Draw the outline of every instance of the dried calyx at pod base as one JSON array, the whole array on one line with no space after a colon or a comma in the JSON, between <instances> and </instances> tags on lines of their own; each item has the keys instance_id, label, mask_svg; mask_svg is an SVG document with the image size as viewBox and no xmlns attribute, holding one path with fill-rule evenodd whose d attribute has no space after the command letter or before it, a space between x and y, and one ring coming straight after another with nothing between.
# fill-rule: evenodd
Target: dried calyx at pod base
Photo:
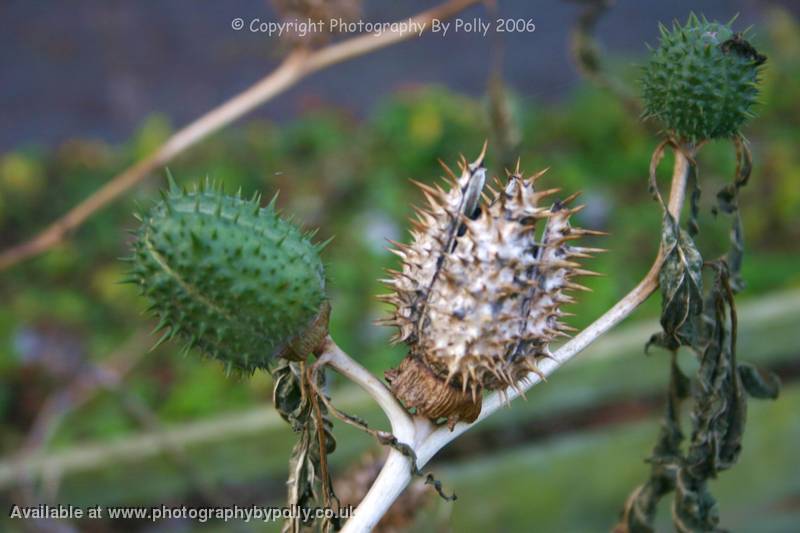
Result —
<instances>
[{"instance_id":1,"label":"dried calyx at pod base","mask_svg":"<svg viewBox=\"0 0 800 533\"><path fill-rule=\"evenodd\" d=\"M571 280L577 276L595 274L579 267L576 259L589 257L600 249L572 245L575 239L598 232L570 227L570 217L582 208L568 206L577 195L545 205L541 204L559 189L539 190L536 184L544 172L525 178L517 167L505 184L495 177L499 191L485 185L484 151L472 164L462 160L458 177L445 166L449 189L417 183L428 201L425 209L416 209L418 219L412 219L412 244L393 243L403 262L402 271L390 271L393 277L382 281L395 291L379 298L396 306L393 316L380 322L400 329L392 341L408 343L409 353L397 368L385 373L394 394L408 408L433 420L446 418L451 428L459 421L473 422L480 413L482 392L516 386L532 372L539 373L537 362L550 355L548 343L572 330L561 320L569 314L561 307L574 301L569 292L585 288Z\"/></svg>"},{"instance_id":2,"label":"dried calyx at pod base","mask_svg":"<svg viewBox=\"0 0 800 533\"><path fill-rule=\"evenodd\" d=\"M187 342L186 348L195 347L224 363L228 371L234 369L246 372L267 368L276 357L303 361L327 336L330 307L326 296L324 271L319 252L324 244L315 244L295 225L281 218L274 207L275 199L262 209L258 193L250 200L228 195L208 181L192 191L179 188L170 175L170 188L147 214L137 216L142 222L133 244L132 267L128 281L138 285L151 304L149 310L161 319L155 331L165 331L158 344L179 335Z\"/></svg>"}]
</instances>

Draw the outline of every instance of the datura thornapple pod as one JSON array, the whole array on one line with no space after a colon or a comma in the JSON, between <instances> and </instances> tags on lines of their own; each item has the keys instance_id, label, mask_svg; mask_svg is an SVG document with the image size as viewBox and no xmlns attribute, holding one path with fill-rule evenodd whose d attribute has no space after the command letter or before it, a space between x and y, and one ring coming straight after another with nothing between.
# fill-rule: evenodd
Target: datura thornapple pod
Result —
<instances>
[{"instance_id":1,"label":"datura thornapple pod","mask_svg":"<svg viewBox=\"0 0 800 533\"><path fill-rule=\"evenodd\" d=\"M150 310L161 319L156 329L166 331L158 343L180 335L191 346L223 362L227 368L248 372L267 368L277 356L302 361L322 343L328 332L329 305L325 290L325 275L319 253L324 244L312 244L310 236L280 216L274 207L274 200L262 209L259 194L248 201L236 196L225 195L222 190L207 182L192 192L179 188L170 176L170 188L146 215L140 215L141 224L133 244L132 267L128 280L138 285L151 304Z\"/></svg>"},{"instance_id":2,"label":"datura thornapple pod","mask_svg":"<svg viewBox=\"0 0 800 533\"><path fill-rule=\"evenodd\" d=\"M741 125L753 115L752 110L757 102L759 74L766 59L745 38L746 32L734 34L730 23L709 22L692 14L685 25L674 23L671 30L662 25L660 45L653 52L643 71L642 83L646 117L656 117L676 139L695 143L708 139L732 137L737 134Z\"/></svg>"},{"instance_id":3,"label":"datura thornapple pod","mask_svg":"<svg viewBox=\"0 0 800 533\"><path fill-rule=\"evenodd\" d=\"M433 420L446 419L451 429L457 421L473 422L480 414L482 392L515 387L532 372L539 373L538 361L550 355L549 343L572 330L561 320L568 315L561 307L574 301L569 292L585 288L572 281L577 276L595 274L579 267L576 259L589 257L600 249L572 245L575 238L600 233L571 227L569 218L583 207L569 207L578 194L541 206L543 200L557 193L558 189L539 190L537 182L544 172L525 178L517 167L504 183L494 178L499 190L486 186L485 149L473 163L460 162L460 176L456 176L445 166L448 188L417 183L427 199L426 209L416 209L410 245L396 243L393 252L402 258L402 270L391 272L392 277L382 281L394 291L379 298L396 306L392 317L379 322L399 328L393 342L406 342L410 351L398 367L385 373L394 394L407 408Z\"/></svg>"}]
</instances>

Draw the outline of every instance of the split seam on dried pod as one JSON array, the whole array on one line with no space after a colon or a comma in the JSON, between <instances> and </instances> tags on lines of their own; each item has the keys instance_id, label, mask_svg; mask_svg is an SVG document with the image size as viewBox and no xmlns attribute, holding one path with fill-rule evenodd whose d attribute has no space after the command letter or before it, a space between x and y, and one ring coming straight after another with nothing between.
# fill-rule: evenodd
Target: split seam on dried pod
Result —
<instances>
[{"instance_id":1,"label":"split seam on dried pod","mask_svg":"<svg viewBox=\"0 0 800 533\"><path fill-rule=\"evenodd\" d=\"M548 344L572 330L560 320L567 315L560 307L573 302L570 291L586 288L572 281L573 277L595 274L581 268L576 259L589 257L600 249L571 245L572 240L599 232L571 227L569 218L583 207L568 207L577 194L543 207L540 201L556 193L558 189L540 190L534 185L544 172L525 178L517 167L505 184L494 178L499 190L486 186L485 149L473 163L461 160L459 177L445 167L449 189L417 183L427 200L426 208L416 208L417 218L412 220L412 244L393 243L403 262L402 270L392 271L389 279L381 280L394 291L379 298L396 306L392 317L379 322L399 328L393 342L405 341L410 351L399 367L385 373L394 394L406 407L434 420L445 418L451 427L458 421L474 422L480 412L482 391L514 387L531 372L539 372L537 361L550 355Z\"/></svg>"}]
</instances>

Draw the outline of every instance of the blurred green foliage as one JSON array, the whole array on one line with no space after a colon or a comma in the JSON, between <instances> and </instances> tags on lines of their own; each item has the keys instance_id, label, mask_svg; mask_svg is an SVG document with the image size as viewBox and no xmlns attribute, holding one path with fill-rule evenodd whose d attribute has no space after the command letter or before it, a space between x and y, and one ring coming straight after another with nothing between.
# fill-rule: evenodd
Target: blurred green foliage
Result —
<instances>
[{"instance_id":1,"label":"blurred green foliage","mask_svg":"<svg viewBox=\"0 0 800 533\"><path fill-rule=\"evenodd\" d=\"M454 167L460 152L468 158L476 156L490 129L484 104L436 86L400 92L382 103L362 122L333 109L315 110L287 124L254 121L224 131L169 164L179 183L193 184L207 176L224 183L227 190L261 191L268 198L279 189L278 207L307 227L320 227L319 240L335 237L324 253L333 307L332 334L340 345L377 374L400 361L405 348L388 346L389 330L371 324L386 311L372 296L384 291L377 281L385 267L397 267L397 259L386 251L386 238L405 240L410 204L422 199L407 178L430 182L443 174L437 158ZM149 320L142 314L145 305L132 286L119 284L126 266L116 259L127 254L136 205L150 206L165 180L158 176L92 218L72 238L46 254L2 274L0 286L0 416L0 451L4 456L19 447L46 394L67 375L81 371L85 361L102 361ZM590 243L611 249L588 265L607 276L588 281L595 293L579 297L573 326L585 326L627 291L647 270L659 244L660 210L647 193L647 167L659 136L606 92L583 85L556 103L513 96L523 140L519 156L528 173L550 166L542 184L584 191L580 226L609 231L612 236ZM786 15L774 15L753 40L768 56L758 116L743 131L752 144L756 169L740 200L746 229L745 289L742 299L800 284L800 149L800 63L800 32L795 21ZM0 156L0 247L21 242L97 189L115 173L151 152L172 130L165 117L152 116L128 143L113 147L98 141L74 140L51 150L25 148ZM270 377L264 374L247 379L226 379L217 362L178 357L179 345L167 343L146 356L126 385L165 421L183 421L264 403L270 399ZM728 141L706 145L699 158L704 232L697 242L709 257L724 249L728 228L726 220L715 221L710 213L714 193L733 176L735 157ZM63 424L53 439L55 447L132 431L138 426L115 395L101 395ZM494 174L505 175L493 155L490 138L488 165ZM641 315L657 316L658 301L650 299ZM666 181L672 163L667 157L661 168Z\"/></svg>"}]
</instances>

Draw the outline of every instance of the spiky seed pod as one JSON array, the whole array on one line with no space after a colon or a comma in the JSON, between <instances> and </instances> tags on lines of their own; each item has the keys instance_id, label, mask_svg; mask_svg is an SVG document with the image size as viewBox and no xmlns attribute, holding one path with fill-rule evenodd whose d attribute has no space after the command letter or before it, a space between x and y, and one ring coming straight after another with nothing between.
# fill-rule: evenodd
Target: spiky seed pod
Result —
<instances>
[{"instance_id":1,"label":"spiky seed pod","mask_svg":"<svg viewBox=\"0 0 800 533\"><path fill-rule=\"evenodd\" d=\"M730 25L699 19L693 13L684 26L674 23L671 31L664 26L660 26L660 46L652 52L650 60L644 68L642 82L646 117L656 117L678 140L696 142L708 139L730 137L738 133L740 126L751 116L758 94L759 71L766 59L747 42L742 34L733 32Z\"/></svg>"},{"instance_id":2,"label":"spiky seed pod","mask_svg":"<svg viewBox=\"0 0 800 533\"><path fill-rule=\"evenodd\" d=\"M160 319L157 329L165 332L159 343L178 335L187 341L187 348L196 346L203 352L223 362L227 368L251 372L256 369L266 369L275 356L303 360L327 336L329 307L325 291L325 276L319 252L324 245L315 245L294 225L281 218L274 208L274 200L265 208L260 207L260 194L249 200L227 195L209 183L191 192L178 188L170 176L170 188L143 219L133 246L131 281L137 284L152 304L150 308Z\"/></svg>"},{"instance_id":3,"label":"spiky seed pod","mask_svg":"<svg viewBox=\"0 0 800 533\"><path fill-rule=\"evenodd\" d=\"M429 205L417 211L410 245L397 244L396 252L403 260L403 268L384 281L394 292L381 298L397 307L392 317L381 322L399 328L394 340L407 342L410 352L398 368L386 373L394 394L407 406L432 419L447 418L451 426L460 420L473 421L481 411L481 392L515 386L531 372L539 372L537 361L549 355L548 343L571 330L560 320L566 315L561 306L573 302L569 291L585 288L571 281L573 277L594 273L580 269L575 259L589 256L598 249L574 246L570 242L583 235L599 233L570 227L569 217L580 209L567 207L576 195L544 206L542 200L556 193L558 189L540 190L534 185L543 172L526 179L517 169L499 189L480 201L485 175L482 155L471 165L462 160L460 177L455 177L448 169L450 190L420 184Z\"/></svg>"}]
</instances>

